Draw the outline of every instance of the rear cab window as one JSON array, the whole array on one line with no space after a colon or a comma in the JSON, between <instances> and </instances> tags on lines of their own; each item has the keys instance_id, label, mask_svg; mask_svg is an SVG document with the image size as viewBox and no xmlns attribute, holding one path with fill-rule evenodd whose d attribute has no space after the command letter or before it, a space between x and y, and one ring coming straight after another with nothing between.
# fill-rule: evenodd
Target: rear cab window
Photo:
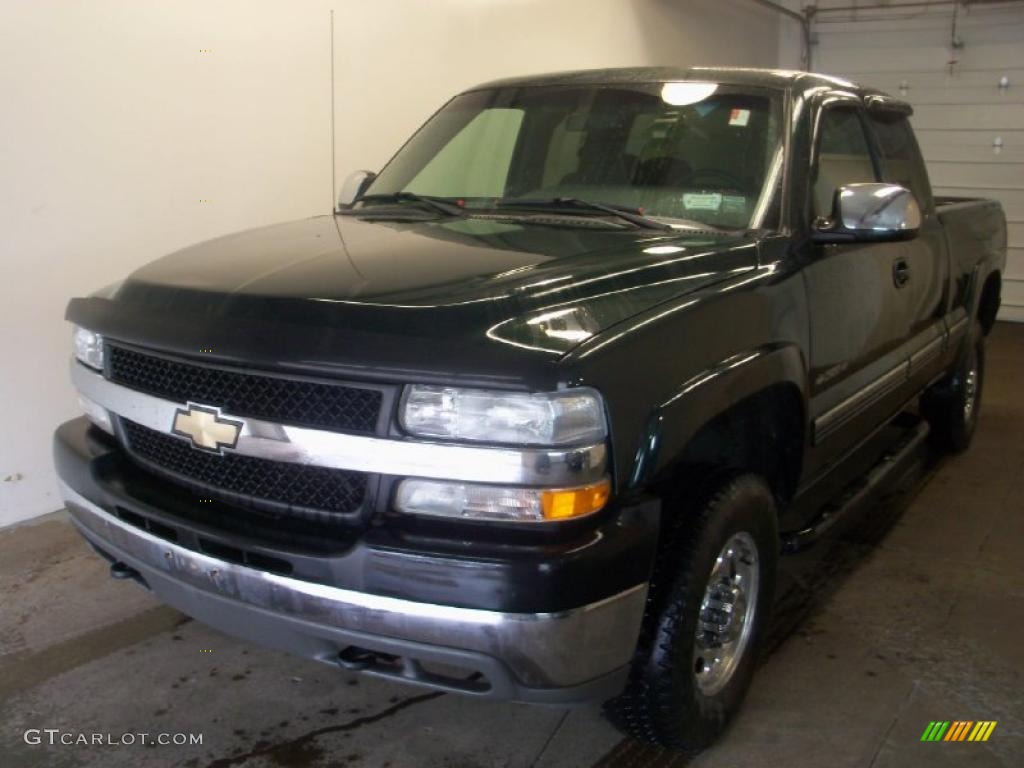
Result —
<instances>
[{"instance_id":1,"label":"rear cab window","mask_svg":"<svg viewBox=\"0 0 1024 768\"><path fill-rule=\"evenodd\" d=\"M826 108L820 116L816 163L812 173L812 204L814 217L830 217L833 212L835 194L840 187L848 184L878 182L878 178L867 135L857 107L851 104Z\"/></svg>"},{"instance_id":2,"label":"rear cab window","mask_svg":"<svg viewBox=\"0 0 1024 768\"><path fill-rule=\"evenodd\" d=\"M933 207L931 188L923 158L908 119L905 115L895 111L869 110L868 116L876 141L882 164L883 181L898 184L912 190L923 211L931 211Z\"/></svg>"}]
</instances>

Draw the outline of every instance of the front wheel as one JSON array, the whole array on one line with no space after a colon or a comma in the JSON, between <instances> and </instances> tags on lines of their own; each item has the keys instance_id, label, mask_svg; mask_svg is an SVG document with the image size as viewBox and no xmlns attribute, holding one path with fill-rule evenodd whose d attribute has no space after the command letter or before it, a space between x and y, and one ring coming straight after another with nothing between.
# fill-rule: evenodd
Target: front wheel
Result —
<instances>
[{"instance_id":1,"label":"front wheel","mask_svg":"<svg viewBox=\"0 0 1024 768\"><path fill-rule=\"evenodd\" d=\"M778 547L775 504L771 491L763 480L753 475L740 475L726 481L692 512L682 511L675 528L676 540L663 547L652 583L647 616L626 692L606 705L607 716L619 729L636 738L692 754L712 744L738 710L748 688L772 603Z\"/></svg>"}]
</instances>

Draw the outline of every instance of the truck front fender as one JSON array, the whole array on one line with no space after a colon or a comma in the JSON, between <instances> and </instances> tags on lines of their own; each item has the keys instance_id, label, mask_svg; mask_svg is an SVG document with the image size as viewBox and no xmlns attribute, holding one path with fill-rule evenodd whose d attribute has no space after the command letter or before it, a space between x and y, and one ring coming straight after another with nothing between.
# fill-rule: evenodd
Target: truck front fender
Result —
<instances>
[{"instance_id":1,"label":"truck front fender","mask_svg":"<svg viewBox=\"0 0 1024 768\"><path fill-rule=\"evenodd\" d=\"M717 429L718 442L743 439L737 431L743 424L724 424L731 414L741 421L752 417L764 420L784 420L789 430L796 430L797 434L788 436L799 448L796 459L798 469L807 430L806 407L808 393L805 360L800 348L795 343L770 343L731 356L687 380L672 396L652 410L636 454L629 482L630 489L643 487L685 459L688 451L702 433ZM739 456L745 446L716 445L704 449L727 451Z\"/></svg>"}]
</instances>

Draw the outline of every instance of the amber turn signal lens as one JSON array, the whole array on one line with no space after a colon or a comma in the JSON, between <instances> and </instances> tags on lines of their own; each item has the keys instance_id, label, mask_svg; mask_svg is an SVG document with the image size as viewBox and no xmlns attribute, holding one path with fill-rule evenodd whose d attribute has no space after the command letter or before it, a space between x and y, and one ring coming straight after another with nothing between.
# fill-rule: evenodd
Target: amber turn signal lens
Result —
<instances>
[{"instance_id":1,"label":"amber turn signal lens","mask_svg":"<svg viewBox=\"0 0 1024 768\"><path fill-rule=\"evenodd\" d=\"M607 502L610 495L610 481L606 479L594 484L577 488L546 490L541 492L541 501L543 516L545 520L559 520L583 516L600 510Z\"/></svg>"}]
</instances>

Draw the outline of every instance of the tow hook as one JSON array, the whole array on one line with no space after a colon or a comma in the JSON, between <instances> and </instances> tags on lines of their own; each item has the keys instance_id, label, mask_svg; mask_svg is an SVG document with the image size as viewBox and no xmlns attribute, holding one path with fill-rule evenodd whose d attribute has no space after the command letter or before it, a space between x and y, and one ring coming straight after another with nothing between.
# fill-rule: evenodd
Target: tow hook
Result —
<instances>
[{"instance_id":1,"label":"tow hook","mask_svg":"<svg viewBox=\"0 0 1024 768\"><path fill-rule=\"evenodd\" d=\"M349 671L362 671L374 666L379 662L392 663L398 660L398 657L388 654L373 651L355 646L348 646L339 653L336 660L338 665L342 668Z\"/></svg>"},{"instance_id":2,"label":"tow hook","mask_svg":"<svg viewBox=\"0 0 1024 768\"><path fill-rule=\"evenodd\" d=\"M138 571L134 569L122 562L118 561L110 565L110 574L112 578L121 580L128 579L138 579L142 576Z\"/></svg>"}]
</instances>

